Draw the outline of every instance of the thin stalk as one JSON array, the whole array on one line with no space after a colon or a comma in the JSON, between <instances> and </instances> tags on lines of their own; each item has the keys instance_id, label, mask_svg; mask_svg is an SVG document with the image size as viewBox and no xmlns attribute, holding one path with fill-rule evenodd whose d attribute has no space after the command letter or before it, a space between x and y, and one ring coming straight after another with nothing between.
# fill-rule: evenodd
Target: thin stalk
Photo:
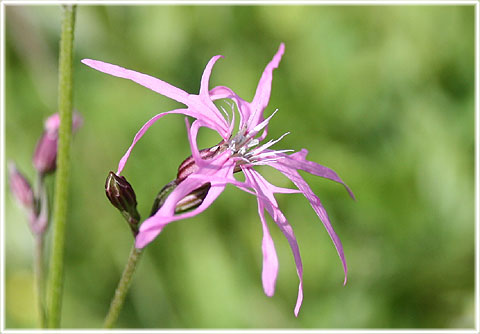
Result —
<instances>
[{"instance_id":1,"label":"thin stalk","mask_svg":"<svg viewBox=\"0 0 480 334\"><path fill-rule=\"evenodd\" d=\"M41 329L46 327L46 317L44 301L44 280L45 280L43 267L44 257L43 246L44 248L44 238L43 234L35 236L35 248L34 269L34 273L35 287L37 299L38 308L40 324Z\"/></svg>"},{"instance_id":2,"label":"thin stalk","mask_svg":"<svg viewBox=\"0 0 480 334\"><path fill-rule=\"evenodd\" d=\"M104 328L113 328L113 327L117 320L124 303L125 298L129 288L134 273L137 265L142 253L142 249L138 249L133 246L130 253L127 263L115 292L113 299L112 299L108 313L104 321Z\"/></svg>"},{"instance_id":3,"label":"thin stalk","mask_svg":"<svg viewBox=\"0 0 480 334\"><path fill-rule=\"evenodd\" d=\"M64 255L65 233L67 210L68 185L70 162L70 151L72 132L72 95L73 77L72 73L73 55L73 46L76 5L63 5L59 63L58 104L58 109L60 116L60 122L57 161L57 167L55 187L55 192L53 216L53 233L52 248L50 260L49 280L47 287L47 310L48 322L47 324L49 328L57 328L60 326L61 312L61 304L63 287L64 271Z\"/></svg>"},{"instance_id":4,"label":"thin stalk","mask_svg":"<svg viewBox=\"0 0 480 334\"><path fill-rule=\"evenodd\" d=\"M35 196L35 206L32 213L36 220L32 224L32 230L34 237L35 248L34 249L34 285L37 301L37 305L39 320L39 324L41 328L46 328L47 322L45 299L45 287L44 252L45 232L48 227L49 217L49 201L45 185L45 175L41 173L37 173L36 177Z\"/></svg>"}]
</instances>

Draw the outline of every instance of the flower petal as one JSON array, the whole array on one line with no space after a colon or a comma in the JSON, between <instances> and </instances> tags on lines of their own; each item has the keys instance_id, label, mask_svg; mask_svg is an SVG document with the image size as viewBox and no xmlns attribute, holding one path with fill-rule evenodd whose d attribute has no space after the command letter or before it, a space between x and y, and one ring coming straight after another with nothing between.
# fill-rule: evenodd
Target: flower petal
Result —
<instances>
[{"instance_id":1,"label":"flower petal","mask_svg":"<svg viewBox=\"0 0 480 334\"><path fill-rule=\"evenodd\" d=\"M81 62L90 67L107 74L122 78L128 79L137 83L160 94L175 100L186 105L190 103L188 93L166 82L151 76L115 65L91 59L83 59Z\"/></svg>"},{"instance_id":2,"label":"flower petal","mask_svg":"<svg viewBox=\"0 0 480 334\"><path fill-rule=\"evenodd\" d=\"M216 121L220 124L225 125L228 129L227 123L224 117L213 103L209 93L209 81L213 67L217 60L224 57L220 55L218 55L211 58L207 64L202 76L200 89L198 97L200 98L202 104L209 108L212 114L215 115ZM230 134L224 133L220 133L224 139L228 138Z\"/></svg>"},{"instance_id":3,"label":"flower petal","mask_svg":"<svg viewBox=\"0 0 480 334\"><path fill-rule=\"evenodd\" d=\"M267 106L270 98L272 81L273 70L277 68L284 53L285 46L282 42L277 52L269 63L266 67L259 81L256 91L255 95L251 103L252 113L249 120L248 119L249 130L252 129L263 120L263 111Z\"/></svg>"},{"instance_id":4,"label":"flower petal","mask_svg":"<svg viewBox=\"0 0 480 334\"><path fill-rule=\"evenodd\" d=\"M189 177L193 179L197 179L201 180L205 182L213 182L218 185L224 185L231 184L251 194L256 195L256 193L249 190L251 189L250 185L244 182L238 181L235 178L231 177L221 177L217 175L208 175L208 176L197 174L193 174L189 176ZM295 191L299 192L298 190Z\"/></svg>"},{"instance_id":5,"label":"flower petal","mask_svg":"<svg viewBox=\"0 0 480 334\"><path fill-rule=\"evenodd\" d=\"M313 192L307 183L294 168L281 163L279 161L270 163L270 165L280 171L292 181L305 196L325 227L330 237L334 244L338 254L341 260L344 272L344 286L347 281L347 267L342 244L333 227L330 222L328 215L325 209L318 198Z\"/></svg>"},{"instance_id":6,"label":"flower petal","mask_svg":"<svg viewBox=\"0 0 480 334\"><path fill-rule=\"evenodd\" d=\"M208 97L209 101L210 100L209 93L209 81L213 67L217 60L224 57L222 55L219 55L212 57L209 62L208 62L202 75L200 89L199 95Z\"/></svg>"},{"instance_id":7,"label":"flower petal","mask_svg":"<svg viewBox=\"0 0 480 334\"><path fill-rule=\"evenodd\" d=\"M309 150L303 149L300 151L294 153L290 155L283 154L281 155L285 158L278 160L278 164L284 165L288 168L299 169L303 170L311 174L319 176L330 179L343 185L346 189L352 198L355 199L355 197L353 193L350 189L342 180L337 174L336 172L329 168L314 162L305 160Z\"/></svg>"},{"instance_id":8,"label":"flower petal","mask_svg":"<svg viewBox=\"0 0 480 334\"><path fill-rule=\"evenodd\" d=\"M295 316L297 317L303 300L303 268L298 244L292 228L283 214L279 209L276 203L273 192L273 186L260 175L259 173L252 169L247 167L242 169L245 175L247 183L249 183L257 192L259 194L258 201L261 201L263 205L287 239L292 250L299 279L299 287L296 305L294 311Z\"/></svg>"},{"instance_id":9,"label":"flower petal","mask_svg":"<svg viewBox=\"0 0 480 334\"><path fill-rule=\"evenodd\" d=\"M145 133L154 123L165 115L170 114L182 114L193 117L201 117L196 113L188 109L177 109L171 111L165 112L158 114L153 117L143 125L141 129L136 134L132 143L125 154L121 159L118 166L117 175L120 175L126 163L133 148L139 140Z\"/></svg>"},{"instance_id":10,"label":"flower petal","mask_svg":"<svg viewBox=\"0 0 480 334\"><path fill-rule=\"evenodd\" d=\"M199 128L203 126L201 122L197 120L193 122L191 128L189 122L188 118L185 118L186 125L187 129L187 133L191 151L196 165L199 167L203 167L209 164L207 162L201 158L198 148L196 140Z\"/></svg>"},{"instance_id":11,"label":"flower petal","mask_svg":"<svg viewBox=\"0 0 480 334\"><path fill-rule=\"evenodd\" d=\"M264 213L264 208L262 200L259 198L257 199L258 205L258 213L260 217L262 224L263 237L262 240L263 265L262 274L262 282L265 294L270 297L274 296L275 287L278 271L278 259L273 241L269 232L267 224L265 220Z\"/></svg>"},{"instance_id":12,"label":"flower petal","mask_svg":"<svg viewBox=\"0 0 480 334\"><path fill-rule=\"evenodd\" d=\"M199 115L197 118L202 118L209 127L219 132L222 137L228 138L228 125L224 118L212 102L206 99L202 99L197 95L192 95L166 82L151 76L115 65L91 59L83 59L82 63L104 73L133 81L160 94L170 98L186 105L191 109L193 109L192 113ZM208 78L211 72L211 68L216 60L219 56L213 58L208 64L202 79L202 85L206 80L208 86Z\"/></svg>"},{"instance_id":13,"label":"flower petal","mask_svg":"<svg viewBox=\"0 0 480 334\"><path fill-rule=\"evenodd\" d=\"M303 267L299 249L297 241L292 228L283 214L277 207L271 205L265 207L274 220L280 229L287 239L293 253L296 266L297 274L299 278L299 285L297 299L294 311L295 316L298 316L299 311L303 301Z\"/></svg>"},{"instance_id":14,"label":"flower petal","mask_svg":"<svg viewBox=\"0 0 480 334\"><path fill-rule=\"evenodd\" d=\"M200 168L181 182L172 192L168 197L162 207L151 217L146 220L140 227L139 235L137 235L135 248L142 248L152 241L163 229L168 224L175 221L192 217L202 212L210 206L213 202L223 191L226 185L223 183L220 184L214 181L210 181L208 176L217 175L224 178L233 178L233 170L235 165L234 161L229 159L229 151L209 160L209 166ZM174 214L176 204L187 195L207 182L211 182L211 187L207 195L201 205L195 209L189 212L177 215ZM191 177L193 175L203 175L204 179Z\"/></svg>"}]
</instances>

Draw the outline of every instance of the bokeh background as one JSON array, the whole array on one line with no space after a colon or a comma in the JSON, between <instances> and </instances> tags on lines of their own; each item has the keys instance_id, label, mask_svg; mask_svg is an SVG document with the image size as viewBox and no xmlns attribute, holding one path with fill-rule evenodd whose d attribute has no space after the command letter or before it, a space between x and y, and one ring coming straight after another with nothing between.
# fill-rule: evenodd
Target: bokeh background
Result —
<instances>
[{"instance_id":1,"label":"bokeh background","mask_svg":"<svg viewBox=\"0 0 480 334\"><path fill-rule=\"evenodd\" d=\"M84 116L84 125L74 138L66 252L66 275L62 325L68 328L100 328L132 243L131 233L119 213L110 204L104 194L105 176L114 169L141 124L155 114L181 105L134 83L97 72L79 63L82 58L95 58L153 75L191 92L197 92L203 68L213 54L225 55L214 67L210 86L225 84L250 101L261 73L282 41L287 50L274 76L272 95L267 113L280 109L270 124L270 139L291 131L276 147L310 151L309 158L336 170L358 197L355 203L340 185L305 173L305 177L327 209L336 230L343 242L349 267L349 282L344 288L341 265L327 233L302 195L278 195L279 204L296 232L304 262L304 303L298 319L293 314L298 282L289 245L270 219L271 232L279 254L280 268L275 297L265 297L261 283L261 228L254 197L231 187L202 215L170 225L145 251L117 327L138 328L471 328L474 324L474 6L326 6L78 6L75 40L74 105ZM57 109L57 59L61 9L57 6L6 6L6 158L17 162L21 170L33 179L31 156L45 119ZM183 116L168 116L157 123L137 145L124 174L136 190L140 213L146 218L157 191L175 177L178 164L190 154ZM11 197L6 183L6 254L6 328L37 327L32 278L33 240L22 212ZM258 168L273 184L290 187L289 181L270 167ZM219 138L206 130L200 137L200 146L214 146Z\"/></svg>"}]
</instances>

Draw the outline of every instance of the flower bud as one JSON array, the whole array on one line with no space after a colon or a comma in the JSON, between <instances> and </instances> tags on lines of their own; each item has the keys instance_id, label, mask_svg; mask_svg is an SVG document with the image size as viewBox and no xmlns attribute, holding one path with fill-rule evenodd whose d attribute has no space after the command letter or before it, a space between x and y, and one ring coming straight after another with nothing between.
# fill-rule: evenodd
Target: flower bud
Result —
<instances>
[{"instance_id":1,"label":"flower bud","mask_svg":"<svg viewBox=\"0 0 480 334\"><path fill-rule=\"evenodd\" d=\"M161 189L157 195L152 206L150 216L152 216L162 207L168 196L176 187L178 184L176 180L170 182Z\"/></svg>"},{"instance_id":2,"label":"flower bud","mask_svg":"<svg viewBox=\"0 0 480 334\"><path fill-rule=\"evenodd\" d=\"M21 204L23 208L33 212L34 206L34 197L32 189L28 181L18 170L13 162L8 163L9 172L9 176L10 188L13 195L17 201Z\"/></svg>"},{"instance_id":3,"label":"flower bud","mask_svg":"<svg viewBox=\"0 0 480 334\"><path fill-rule=\"evenodd\" d=\"M188 158L183 161L180 165L178 169L177 178L177 182L178 184L191 174L197 171L198 167L195 162L193 156L189 156ZM224 146L220 145L224 142L221 143L211 148L203 149L199 151L200 157L204 160L208 160L213 158L223 152L224 152Z\"/></svg>"},{"instance_id":4,"label":"flower bud","mask_svg":"<svg viewBox=\"0 0 480 334\"><path fill-rule=\"evenodd\" d=\"M177 202L175 210L175 214L179 214L195 208L199 206L203 201L208 193L211 186L210 183L207 183L196 189ZM152 208L150 216L153 216L163 205L166 200L170 194L176 187L178 184L176 179L162 188L156 197Z\"/></svg>"},{"instance_id":5,"label":"flower bud","mask_svg":"<svg viewBox=\"0 0 480 334\"><path fill-rule=\"evenodd\" d=\"M179 184L190 175L198 170L198 167L192 155L191 155L180 164L177 174L177 179L169 183L160 190L154 201L150 216L154 215L163 205L168 196L176 187ZM175 209L175 213L178 214L198 207L204 200L211 186L209 182L191 192L178 202ZM200 150L199 153L201 159L206 160L211 159L225 151L226 147L223 140L219 144L213 147Z\"/></svg>"},{"instance_id":6,"label":"flower bud","mask_svg":"<svg viewBox=\"0 0 480 334\"><path fill-rule=\"evenodd\" d=\"M48 226L48 199L46 191L42 182L41 181L36 185L39 187L39 191L37 195L35 195L28 181L17 169L13 162L8 164L9 170L10 187L13 195L22 206L24 208L28 218L30 229L34 234L39 235L43 234L46 230Z\"/></svg>"},{"instance_id":7,"label":"flower bud","mask_svg":"<svg viewBox=\"0 0 480 334\"><path fill-rule=\"evenodd\" d=\"M182 213L192 209L194 209L201 205L201 204L207 195L211 187L211 183L207 183L196 189L182 199L176 204L175 213Z\"/></svg>"},{"instance_id":8,"label":"flower bud","mask_svg":"<svg viewBox=\"0 0 480 334\"><path fill-rule=\"evenodd\" d=\"M36 147L33 158L33 164L36 170L42 175L54 172L56 168L56 164L58 140L58 132L60 124L60 118L58 113L55 113L48 118L45 122L44 131ZM83 124L83 120L80 114L75 110L72 116L72 132L74 132Z\"/></svg>"},{"instance_id":9,"label":"flower bud","mask_svg":"<svg viewBox=\"0 0 480 334\"><path fill-rule=\"evenodd\" d=\"M34 153L33 160L33 164L36 170L41 174L46 174L55 171L56 167L57 147L58 141L58 137L56 134L52 134L47 131L45 131L38 142Z\"/></svg>"},{"instance_id":10,"label":"flower bud","mask_svg":"<svg viewBox=\"0 0 480 334\"><path fill-rule=\"evenodd\" d=\"M44 124L44 127L45 131L51 134L56 134L58 137L58 130L60 126L60 118L59 113L56 113L48 117ZM78 129L83 123L83 119L80 113L76 110L74 110L72 117L72 132L76 132Z\"/></svg>"},{"instance_id":11,"label":"flower bud","mask_svg":"<svg viewBox=\"0 0 480 334\"><path fill-rule=\"evenodd\" d=\"M140 216L136 208L137 204L135 192L127 180L122 176L118 176L114 173L110 172L106 180L105 189L106 195L112 204L114 206L119 210L127 221L135 237L138 232L138 224L140 220Z\"/></svg>"}]
</instances>

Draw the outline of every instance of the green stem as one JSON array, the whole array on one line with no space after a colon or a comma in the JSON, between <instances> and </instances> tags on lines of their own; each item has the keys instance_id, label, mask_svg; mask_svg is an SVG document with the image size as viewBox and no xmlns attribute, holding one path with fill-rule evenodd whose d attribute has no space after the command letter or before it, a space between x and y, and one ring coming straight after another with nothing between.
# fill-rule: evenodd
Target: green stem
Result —
<instances>
[{"instance_id":1,"label":"green stem","mask_svg":"<svg viewBox=\"0 0 480 334\"><path fill-rule=\"evenodd\" d=\"M46 327L46 318L44 302L44 278L43 261L44 259L43 254L44 238L43 234L35 236L35 252L34 267L35 285L39 316L40 324L41 329Z\"/></svg>"},{"instance_id":2,"label":"green stem","mask_svg":"<svg viewBox=\"0 0 480 334\"><path fill-rule=\"evenodd\" d=\"M74 30L76 5L63 5L59 63L58 104L58 109L60 116L59 138L58 142L57 165L53 218L54 227L51 256L50 261L49 279L47 289L47 304L48 328L58 328L60 325L61 311L61 301L63 288L64 268L64 255L65 231L67 211L68 183L70 163L70 150L72 126L72 97L73 75L72 76Z\"/></svg>"},{"instance_id":3,"label":"green stem","mask_svg":"<svg viewBox=\"0 0 480 334\"><path fill-rule=\"evenodd\" d=\"M112 328L117 320L122 307L131 282L134 273L137 265L142 253L142 249L138 249L133 246L130 253L127 263L110 305L108 313L104 321L104 328Z\"/></svg>"}]
</instances>

